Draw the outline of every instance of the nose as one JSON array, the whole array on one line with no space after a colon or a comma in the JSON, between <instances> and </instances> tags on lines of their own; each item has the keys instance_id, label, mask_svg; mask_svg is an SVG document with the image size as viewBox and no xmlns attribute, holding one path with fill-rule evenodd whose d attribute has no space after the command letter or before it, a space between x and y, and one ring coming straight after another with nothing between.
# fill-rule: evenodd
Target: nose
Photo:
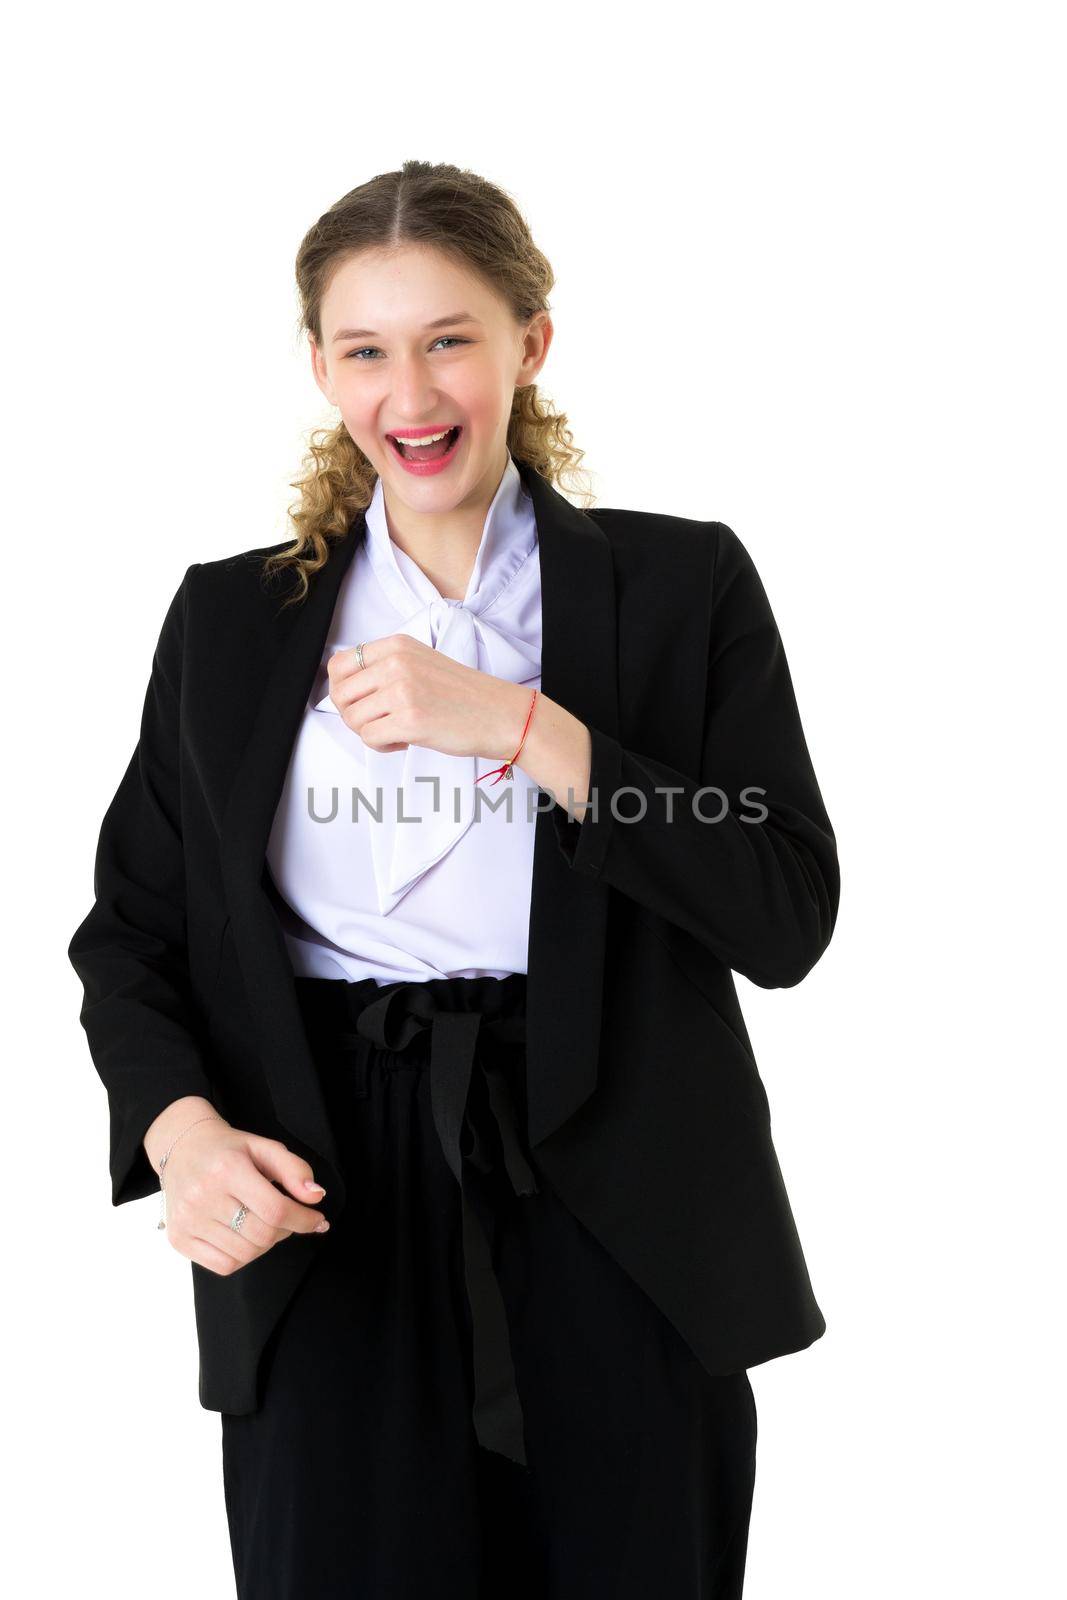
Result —
<instances>
[{"instance_id":1,"label":"nose","mask_svg":"<svg viewBox=\"0 0 1067 1600\"><path fill-rule=\"evenodd\" d=\"M423 356L397 357L393 367L391 391L384 413L395 418L402 424L415 427L426 425L444 413L442 398L433 380L433 371Z\"/></svg>"}]
</instances>

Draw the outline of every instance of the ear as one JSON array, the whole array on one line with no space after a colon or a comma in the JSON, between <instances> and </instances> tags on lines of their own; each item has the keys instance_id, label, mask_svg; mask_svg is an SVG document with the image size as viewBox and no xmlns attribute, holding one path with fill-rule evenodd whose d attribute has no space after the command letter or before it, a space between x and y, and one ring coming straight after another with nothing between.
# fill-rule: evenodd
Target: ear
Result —
<instances>
[{"instance_id":1,"label":"ear","mask_svg":"<svg viewBox=\"0 0 1067 1600\"><path fill-rule=\"evenodd\" d=\"M518 376L517 387L527 386L534 381L544 365L554 334L554 326L548 311L542 311L535 314L528 325L524 340L523 362Z\"/></svg>"},{"instance_id":2,"label":"ear","mask_svg":"<svg viewBox=\"0 0 1067 1600\"><path fill-rule=\"evenodd\" d=\"M315 341L313 334L308 331L308 338L313 376L317 385L332 405L338 405L333 386L328 374L325 361Z\"/></svg>"}]
</instances>

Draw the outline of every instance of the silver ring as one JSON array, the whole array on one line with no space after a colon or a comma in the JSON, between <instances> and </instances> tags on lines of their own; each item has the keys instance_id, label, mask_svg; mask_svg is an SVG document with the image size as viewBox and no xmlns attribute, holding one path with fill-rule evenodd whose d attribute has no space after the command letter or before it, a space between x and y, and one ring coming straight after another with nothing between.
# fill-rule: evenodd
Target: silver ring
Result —
<instances>
[{"instance_id":1,"label":"silver ring","mask_svg":"<svg viewBox=\"0 0 1067 1600\"><path fill-rule=\"evenodd\" d=\"M230 1228L236 1232L240 1232L244 1220L248 1213L248 1208L243 1204L238 1207L230 1223Z\"/></svg>"},{"instance_id":2,"label":"silver ring","mask_svg":"<svg viewBox=\"0 0 1067 1600\"><path fill-rule=\"evenodd\" d=\"M355 647L359 666L362 670L367 666L363 658L363 644L361 643Z\"/></svg>"}]
</instances>

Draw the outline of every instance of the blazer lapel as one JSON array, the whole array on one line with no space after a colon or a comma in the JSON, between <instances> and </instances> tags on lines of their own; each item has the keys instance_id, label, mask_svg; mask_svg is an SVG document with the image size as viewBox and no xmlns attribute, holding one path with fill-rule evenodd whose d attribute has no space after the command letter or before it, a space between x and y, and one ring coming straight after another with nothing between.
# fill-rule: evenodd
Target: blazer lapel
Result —
<instances>
[{"instance_id":1,"label":"blazer lapel","mask_svg":"<svg viewBox=\"0 0 1067 1600\"><path fill-rule=\"evenodd\" d=\"M279 595L266 660L251 659L249 669L264 674L259 705L230 789L220 831L222 875L236 949L257 1030L261 1057L278 1119L296 1138L324 1157L335 1171L325 1185L339 1208L345 1198L340 1158L330 1127L293 980L293 972L282 929L270 897L266 849L298 728L322 655L341 581L365 532L365 517L360 511L344 538L330 545L326 563L310 581L310 592L300 605L283 608Z\"/></svg>"},{"instance_id":2,"label":"blazer lapel","mask_svg":"<svg viewBox=\"0 0 1067 1600\"><path fill-rule=\"evenodd\" d=\"M342 540L335 541L301 605L275 611L266 661L260 661L261 698L226 801L220 839L223 879L235 945L257 1028L261 1056L279 1123L333 1167L329 1187L338 1210L345 1196L341 1165L300 1011L288 952L272 900L265 853L298 727L319 665L343 578L367 528L361 511ZM597 1080L608 890L573 871L561 851L550 809L536 819L529 933L527 1001L529 1141L536 1145L562 1124L593 1091ZM528 465L518 467L532 500L537 524L542 596L542 691L587 723L618 737L617 660L613 561L605 532Z\"/></svg>"},{"instance_id":3,"label":"blazer lapel","mask_svg":"<svg viewBox=\"0 0 1067 1600\"><path fill-rule=\"evenodd\" d=\"M577 873L563 856L550 807L537 816L532 874L527 987L527 1086L529 1143L536 1146L564 1123L595 1089L600 1044L608 888ZM575 507L538 473L523 465L519 472L532 497L538 530L542 602L542 692L587 724L619 737L614 565L607 536L594 519Z\"/></svg>"}]
</instances>

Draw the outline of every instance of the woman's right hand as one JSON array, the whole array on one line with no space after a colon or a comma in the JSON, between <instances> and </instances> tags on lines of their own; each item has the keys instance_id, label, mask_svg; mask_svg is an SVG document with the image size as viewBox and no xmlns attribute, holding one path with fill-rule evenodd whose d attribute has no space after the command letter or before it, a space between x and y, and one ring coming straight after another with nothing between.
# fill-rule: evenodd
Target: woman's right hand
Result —
<instances>
[{"instance_id":1,"label":"woman's right hand","mask_svg":"<svg viewBox=\"0 0 1067 1600\"><path fill-rule=\"evenodd\" d=\"M171 1245L189 1259L221 1276L229 1276L293 1233L325 1232L330 1225L312 1203L326 1192L314 1182L311 1166L281 1141L237 1129L224 1120L209 1118L190 1128L174 1147L163 1171L167 1232ZM230 1227L231 1220L242 1203L248 1208L239 1232Z\"/></svg>"}]
</instances>

